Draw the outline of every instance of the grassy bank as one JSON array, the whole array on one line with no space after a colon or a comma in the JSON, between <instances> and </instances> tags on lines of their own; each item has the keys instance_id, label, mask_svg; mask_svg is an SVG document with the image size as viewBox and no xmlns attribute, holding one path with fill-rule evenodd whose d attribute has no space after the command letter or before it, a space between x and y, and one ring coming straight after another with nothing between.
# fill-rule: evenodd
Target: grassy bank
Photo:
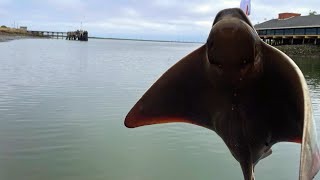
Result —
<instances>
[{"instance_id":1,"label":"grassy bank","mask_svg":"<svg viewBox=\"0 0 320 180\"><path fill-rule=\"evenodd\" d=\"M31 34L24 30L12 28L4 27L0 27L0 35L9 35L18 36L16 35L25 36L31 36Z\"/></svg>"},{"instance_id":2,"label":"grassy bank","mask_svg":"<svg viewBox=\"0 0 320 180\"><path fill-rule=\"evenodd\" d=\"M27 32L27 31L20 29L11 28L5 27L0 27L0 42L13 40L17 39L30 38L47 38L42 36L37 36Z\"/></svg>"}]
</instances>

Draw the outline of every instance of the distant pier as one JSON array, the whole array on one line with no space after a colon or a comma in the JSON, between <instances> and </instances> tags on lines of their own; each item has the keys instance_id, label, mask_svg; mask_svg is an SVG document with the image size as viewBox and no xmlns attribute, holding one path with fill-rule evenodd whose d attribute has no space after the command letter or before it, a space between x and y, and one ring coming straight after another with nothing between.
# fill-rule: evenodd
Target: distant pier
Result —
<instances>
[{"instance_id":1,"label":"distant pier","mask_svg":"<svg viewBox=\"0 0 320 180\"><path fill-rule=\"evenodd\" d=\"M88 32L86 31L80 30L75 31L67 32L67 34L66 39L69 40L77 40L84 41L88 41Z\"/></svg>"},{"instance_id":2,"label":"distant pier","mask_svg":"<svg viewBox=\"0 0 320 180\"><path fill-rule=\"evenodd\" d=\"M28 30L27 32L34 36L41 36L46 37L55 38L59 39L60 38L62 39L67 36L67 33L66 32L62 32L46 31L42 31Z\"/></svg>"},{"instance_id":3,"label":"distant pier","mask_svg":"<svg viewBox=\"0 0 320 180\"><path fill-rule=\"evenodd\" d=\"M88 41L88 32L86 31L81 30L65 32L47 31L40 31L28 30L27 32L34 36L46 37L60 39L72 40L87 41Z\"/></svg>"}]
</instances>

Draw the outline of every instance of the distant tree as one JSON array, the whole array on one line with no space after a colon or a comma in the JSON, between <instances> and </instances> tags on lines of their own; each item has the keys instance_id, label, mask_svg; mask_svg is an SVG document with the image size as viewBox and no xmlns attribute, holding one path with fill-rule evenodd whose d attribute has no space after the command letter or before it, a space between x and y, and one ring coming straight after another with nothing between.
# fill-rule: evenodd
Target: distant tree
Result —
<instances>
[{"instance_id":1,"label":"distant tree","mask_svg":"<svg viewBox=\"0 0 320 180\"><path fill-rule=\"evenodd\" d=\"M311 11L310 9L309 14L310 15L317 15L317 12L315 11Z\"/></svg>"},{"instance_id":2,"label":"distant tree","mask_svg":"<svg viewBox=\"0 0 320 180\"><path fill-rule=\"evenodd\" d=\"M4 25L2 25L1 28L8 28Z\"/></svg>"}]
</instances>

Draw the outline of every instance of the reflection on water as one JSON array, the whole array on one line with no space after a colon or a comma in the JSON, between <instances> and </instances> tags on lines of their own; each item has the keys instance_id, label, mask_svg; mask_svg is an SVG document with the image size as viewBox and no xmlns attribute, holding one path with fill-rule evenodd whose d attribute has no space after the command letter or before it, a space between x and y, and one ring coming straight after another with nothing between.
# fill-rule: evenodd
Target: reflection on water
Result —
<instances>
[{"instance_id":1,"label":"reflection on water","mask_svg":"<svg viewBox=\"0 0 320 180\"><path fill-rule=\"evenodd\" d=\"M319 140L320 136L320 57L292 57L294 58L296 63L301 69L302 70L307 81L308 86L310 91L311 99L312 99L314 116L317 123L317 129ZM318 176L319 178L320 180L320 176Z\"/></svg>"},{"instance_id":2,"label":"reflection on water","mask_svg":"<svg viewBox=\"0 0 320 180\"><path fill-rule=\"evenodd\" d=\"M82 42L58 40L18 40L4 43L0 43L0 179L30 179L34 180L51 179L69 179L85 180L89 179L136 180L150 179L154 180L173 179L242 179L242 173L238 164L220 138L213 132L203 128L186 124L169 124L145 127L132 130L124 127L123 120L127 112L148 87L165 71L183 56L200 46L200 44L190 44L97 40ZM261 161L256 169L256 176L258 180L281 179L297 179L299 162L299 145L291 143L282 143L274 146L273 155ZM305 58L294 58L306 77L310 88L316 121L320 120L320 98L319 94L320 70L320 58L311 59ZM320 131L319 122L316 130Z\"/></svg>"}]
</instances>

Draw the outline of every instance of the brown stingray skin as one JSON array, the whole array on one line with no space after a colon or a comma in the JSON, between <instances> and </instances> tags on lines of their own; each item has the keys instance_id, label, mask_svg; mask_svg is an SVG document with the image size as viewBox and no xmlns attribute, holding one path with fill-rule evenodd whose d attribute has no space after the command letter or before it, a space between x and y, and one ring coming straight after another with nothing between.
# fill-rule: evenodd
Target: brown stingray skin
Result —
<instances>
[{"instance_id":1,"label":"brown stingray skin","mask_svg":"<svg viewBox=\"0 0 320 180\"><path fill-rule=\"evenodd\" d=\"M185 57L163 74L140 99L126 116L125 125L130 128L154 124L177 122L183 122L198 125L215 131L223 140L236 160L240 163L245 180L254 180L254 166L262 159L271 154L271 146L276 143L285 141L302 143L303 130L307 115L306 111L308 94L305 81L301 72L289 57L263 42L259 37L248 19L240 9L227 9L218 13L211 30L207 43ZM307 173L308 178L312 177L319 171L319 160L310 161L314 169ZM315 138L306 137L307 140L314 139L309 144L313 144L312 151L319 155ZM308 156L311 160L313 155ZM315 124L310 122L311 126Z\"/></svg>"}]
</instances>

